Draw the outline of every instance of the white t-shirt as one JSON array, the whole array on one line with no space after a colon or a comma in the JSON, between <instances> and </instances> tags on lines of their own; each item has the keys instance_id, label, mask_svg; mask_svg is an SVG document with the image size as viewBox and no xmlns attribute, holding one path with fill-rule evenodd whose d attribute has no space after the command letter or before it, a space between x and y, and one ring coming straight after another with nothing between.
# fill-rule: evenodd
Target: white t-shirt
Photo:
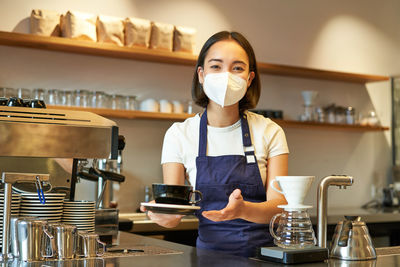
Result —
<instances>
[{"instance_id":1,"label":"white t-shirt","mask_svg":"<svg viewBox=\"0 0 400 267\"><path fill-rule=\"evenodd\" d=\"M196 157L198 156L200 117L198 113L195 116L187 119L183 122L179 123L174 123L167 131L164 138L161 161L161 164L174 162L183 164L185 168L190 184L195 187L196 183ZM271 158L278 155L289 153L285 135L281 127L269 119L257 114L250 112L246 112L252 141L263 184L265 185L267 173L267 159ZM207 126L207 156L238 155L244 155L244 149L242 139L241 119L229 127L217 127Z\"/></svg>"}]
</instances>

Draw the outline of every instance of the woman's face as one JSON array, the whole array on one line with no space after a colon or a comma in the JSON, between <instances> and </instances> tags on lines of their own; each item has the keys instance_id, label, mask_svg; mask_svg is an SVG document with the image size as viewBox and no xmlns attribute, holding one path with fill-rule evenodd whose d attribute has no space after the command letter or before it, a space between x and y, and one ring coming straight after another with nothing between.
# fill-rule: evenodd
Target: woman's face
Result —
<instances>
[{"instance_id":1,"label":"woman's face","mask_svg":"<svg viewBox=\"0 0 400 267\"><path fill-rule=\"evenodd\" d=\"M250 77L249 74L249 60L246 52L236 41L232 40L224 40L216 43L211 46L208 51L204 61L204 68L199 67L197 71L200 84L203 84L205 76L210 73L229 72L242 78L247 81L247 87L249 87L254 77L254 72L250 72Z\"/></svg>"}]
</instances>

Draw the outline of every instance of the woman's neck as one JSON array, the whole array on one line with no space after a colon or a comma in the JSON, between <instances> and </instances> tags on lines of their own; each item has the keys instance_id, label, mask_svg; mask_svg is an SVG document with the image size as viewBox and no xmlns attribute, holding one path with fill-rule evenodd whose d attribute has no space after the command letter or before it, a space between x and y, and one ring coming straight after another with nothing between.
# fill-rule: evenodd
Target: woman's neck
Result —
<instances>
[{"instance_id":1,"label":"woman's neck","mask_svg":"<svg viewBox=\"0 0 400 267\"><path fill-rule=\"evenodd\" d=\"M239 120L239 107L238 103L227 107L222 107L214 102L210 101L207 107L207 113L208 125L215 127L226 127L234 124L235 123Z\"/></svg>"}]
</instances>

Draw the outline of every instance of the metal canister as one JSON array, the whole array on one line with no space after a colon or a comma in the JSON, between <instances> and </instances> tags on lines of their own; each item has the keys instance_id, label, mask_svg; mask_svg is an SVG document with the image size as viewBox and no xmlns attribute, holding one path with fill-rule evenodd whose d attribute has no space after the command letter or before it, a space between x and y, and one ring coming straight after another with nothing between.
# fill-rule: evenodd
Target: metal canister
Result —
<instances>
[{"instance_id":1,"label":"metal canister","mask_svg":"<svg viewBox=\"0 0 400 267\"><path fill-rule=\"evenodd\" d=\"M346 121L347 124L355 124L355 111L353 107L347 107L345 111Z\"/></svg>"},{"instance_id":2,"label":"metal canister","mask_svg":"<svg viewBox=\"0 0 400 267\"><path fill-rule=\"evenodd\" d=\"M61 260L68 259L72 259L75 257L76 251L77 227L75 225L71 225L59 223L53 223L48 225L48 230L54 237L55 242L54 257ZM47 250L51 249L50 248L50 244L47 244ZM48 255L52 252L48 251Z\"/></svg>"},{"instance_id":3,"label":"metal canister","mask_svg":"<svg viewBox=\"0 0 400 267\"><path fill-rule=\"evenodd\" d=\"M28 217L11 217L10 222L10 250L13 257L15 258L19 257L18 239L17 236L17 224L18 220L31 220L38 219L35 217L30 217L26 216Z\"/></svg>"},{"instance_id":4,"label":"metal canister","mask_svg":"<svg viewBox=\"0 0 400 267\"><path fill-rule=\"evenodd\" d=\"M45 242L46 238L50 239L49 245L52 246L48 249L52 252L55 247L54 238L47 230L47 222L43 220L17 220L17 230L18 244L19 256L20 260L25 261L40 261L53 256L53 253L49 254L46 253L47 250L46 245L47 242Z\"/></svg>"},{"instance_id":5,"label":"metal canister","mask_svg":"<svg viewBox=\"0 0 400 267\"><path fill-rule=\"evenodd\" d=\"M106 245L106 244L101 241L100 240L98 234L85 232L83 231L78 231L78 235L77 254L78 256L88 258L101 256L105 253Z\"/></svg>"}]
</instances>

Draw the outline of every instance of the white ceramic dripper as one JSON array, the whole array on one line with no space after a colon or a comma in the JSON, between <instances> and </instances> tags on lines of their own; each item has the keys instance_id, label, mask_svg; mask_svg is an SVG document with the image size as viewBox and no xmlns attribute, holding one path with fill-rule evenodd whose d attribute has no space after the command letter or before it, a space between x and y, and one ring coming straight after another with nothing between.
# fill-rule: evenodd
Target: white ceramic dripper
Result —
<instances>
[{"instance_id":1,"label":"white ceramic dripper","mask_svg":"<svg viewBox=\"0 0 400 267\"><path fill-rule=\"evenodd\" d=\"M301 93L304 101L304 105L307 106L314 106L316 97L318 96L318 92L316 91L302 91Z\"/></svg>"},{"instance_id":2,"label":"white ceramic dripper","mask_svg":"<svg viewBox=\"0 0 400 267\"><path fill-rule=\"evenodd\" d=\"M277 206L283 208L292 210L307 209L313 206L304 205L304 200L310 188L312 183L315 178L314 176L276 176L276 178L269 183L272 189L284 195L289 205L283 205ZM273 185L276 180L279 184L282 190L280 190Z\"/></svg>"}]
</instances>

